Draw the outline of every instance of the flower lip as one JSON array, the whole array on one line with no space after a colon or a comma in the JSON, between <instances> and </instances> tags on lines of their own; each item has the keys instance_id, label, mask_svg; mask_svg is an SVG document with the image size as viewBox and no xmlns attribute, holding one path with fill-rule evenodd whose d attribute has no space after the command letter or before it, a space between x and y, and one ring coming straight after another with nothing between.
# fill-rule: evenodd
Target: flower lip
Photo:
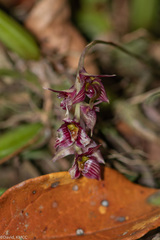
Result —
<instances>
[{"instance_id":1,"label":"flower lip","mask_svg":"<svg viewBox=\"0 0 160 240\"><path fill-rule=\"evenodd\" d=\"M77 139L78 135L79 129L74 123L71 123L67 125L68 130L69 129L71 136L71 140L74 141Z\"/></svg>"},{"instance_id":2,"label":"flower lip","mask_svg":"<svg viewBox=\"0 0 160 240\"><path fill-rule=\"evenodd\" d=\"M93 156L92 155L93 153L99 149L100 145L95 146L97 147L89 148L88 151L78 155L76 158L77 164L78 162L79 170L83 170L86 162L87 161L90 159L91 160L97 161L97 159Z\"/></svg>"},{"instance_id":3,"label":"flower lip","mask_svg":"<svg viewBox=\"0 0 160 240\"><path fill-rule=\"evenodd\" d=\"M88 158L90 157L85 156L81 156L83 157L80 157L77 159L78 167L80 171L83 171L85 162L90 159Z\"/></svg>"}]
</instances>

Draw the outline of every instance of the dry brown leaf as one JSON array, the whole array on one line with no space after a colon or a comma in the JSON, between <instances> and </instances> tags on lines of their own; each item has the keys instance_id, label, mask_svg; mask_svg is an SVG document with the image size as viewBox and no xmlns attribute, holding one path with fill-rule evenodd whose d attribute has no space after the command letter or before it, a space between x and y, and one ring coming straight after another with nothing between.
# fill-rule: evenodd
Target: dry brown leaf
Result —
<instances>
[{"instance_id":1,"label":"dry brown leaf","mask_svg":"<svg viewBox=\"0 0 160 240\"><path fill-rule=\"evenodd\" d=\"M122 240L120 239L131 240L136 239L144 235L150 230L154 229L160 225L160 208L149 204L146 200L152 195L158 192L158 190L146 188L132 183L123 176L114 170L105 167L104 174L104 180L100 181L83 178L76 180L72 180L68 172L55 173L28 180L17 185L9 189L0 199L0 223L0 236L25 236L28 240L39 239L46 239L77 240L81 239L86 240Z\"/></svg>"}]
</instances>

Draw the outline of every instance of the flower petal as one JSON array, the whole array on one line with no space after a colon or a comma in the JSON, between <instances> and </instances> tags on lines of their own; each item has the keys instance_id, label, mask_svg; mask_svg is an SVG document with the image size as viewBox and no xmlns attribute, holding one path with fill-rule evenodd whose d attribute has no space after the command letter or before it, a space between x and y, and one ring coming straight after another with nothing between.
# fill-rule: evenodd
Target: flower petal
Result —
<instances>
[{"instance_id":1,"label":"flower petal","mask_svg":"<svg viewBox=\"0 0 160 240\"><path fill-rule=\"evenodd\" d=\"M68 109L70 110L73 103L72 103L76 93L76 90L74 84L70 89L60 91L51 89L52 88L49 88L47 89L53 92L58 93L58 98L64 98L61 102L60 106L65 110Z\"/></svg>"},{"instance_id":2,"label":"flower petal","mask_svg":"<svg viewBox=\"0 0 160 240\"><path fill-rule=\"evenodd\" d=\"M101 146L99 145L97 145L93 140L90 144L83 149L83 154L95 157L98 162L104 164L105 164L105 162L101 154L100 150L97 149Z\"/></svg>"},{"instance_id":3,"label":"flower petal","mask_svg":"<svg viewBox=\"0 0 160 240\"><path fill-rule=\"evenodd\" d=\"M75 140L77 146L81 148L85 147L86 146L90 143L91 139L89 138L87 134L83 129L82 127L79 127L79 133L77 138L76 141Z\"/></svg>"},{"instance_id":4,"label":"flower petal","mask_svg":"<svg viewBox=\"0 0 160 240\"><path fill-rule=\"evenodd\" d=\"M75 153L75 151L74 147L71 146L71 147L59 149L60 150L56 151L56 153L52 160L54 162L59 159L60 159L69 155L71 155Z\"/></svg>"},{"instance_id":5,"label":"flower petal","mask_svg":"<svg viewBox=\"0 0 160 240\"><path fill-rule=\"evenodd\" d=\"M91 159L87 160L84 164L84 168L82 172L82 175L88 178L100 180L101 179L101 175L100 166L98 162L94 160Z\"/></svg>"},{"instance_id":6,"label":"flower petal","mask_svg":"<svg viewBox=\"0 0 160 240\"><path fill-rule=\"evenodd\" d=\"M105 164L105 162L101 154L100 150L95 151L92 155L93 156L96 158L99 163Z\"/></svg>"},{"instance_id":7,"label":"flower petal","mask_svg":"<svg viewBox=\"0 0 160 240\"><path fill-rule=\"evenodd\" d=\"M87 152L86 155L91 156L89 155L93 155L93 153L97 151L101 145L99 144L98 146L97 143L95 147L89 147Z\"/></svg>"},{"instance_id":8,"label":"flower petal","mask_svg":"<svg viewBox=\"0 0 160 240\"><path fill-rule=\"evenodd\" d=\"M93 131L96 121L97 117L96 118L96 113L94 108L92 109L88 106L81 105L80 110L81 108L81 111L82 117L87 127L87 128L91 129L91 133L92 135Z\"/></svg>"},{"instance_id":9,"label":"flower petal","mask_svg":"<svg viewBox=\"0 0 160 240\"><path fill-rule=\"evenodd\" d=\"M69 172L70 174L72 179L76 179L80 177L80 171L79 171L77 162L76 161L70 169L69 168Z\"/></svg>"},{"instance_id":10,"label":"flower petal","mask_svg":"<svg viewBox=\"0 0 160 240\"><path fill-rule=\"evenodd\" d=\"M73 104L80 103L78 102L83 102L85 98L85 84L84 84L81 89L78 93L74 98L73 100Z\"/></svg>"},{"instance_id":11,"label":"flower petal","mask_svg":"<svg viewBox=\"0 0 160 240\"><path fill-rule=\"evenodd\" d=\"M66 123L65 123L56 131L58 132L58 136L56 140L55 148L57 149L58 148L65 148L71 146L73 142L71 139L71 136Z\"/></svg>"},{"instance_id":12,"label":"flower petal","mask_svg":"<svg viewBox=\"0 0 160 240\"><path fill-rule=\"evenodd\" d=\"M98 99L99 100L103 102L108 102L109 104L109 100L106 94L105 88L104 87L102 83L100 83L101 87L101 90L100 95Z\"/></svg>"}]
</instances>

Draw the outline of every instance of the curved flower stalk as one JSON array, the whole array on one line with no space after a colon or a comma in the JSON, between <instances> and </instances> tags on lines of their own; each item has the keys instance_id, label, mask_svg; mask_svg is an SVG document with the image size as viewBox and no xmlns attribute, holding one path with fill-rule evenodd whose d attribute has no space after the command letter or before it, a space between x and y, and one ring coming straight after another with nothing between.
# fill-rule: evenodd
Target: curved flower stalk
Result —
<instances>
[{"instance_id":1,"label":"curved flower stalk","mask_svg":"<svg viewBox=\"0 0 160 240\"><path fill-rule=\"evenodd\" d=\"M77 74L75 83L70 89L66 90L59 91L48 88L50 90L58 94L57 98L62 98L60 105L61 108L66 111L64 122L61 126L57 131L57 137L55 145L55 156L53 157L53 161L57 160L68 155L75 155L74 162L70 170L71 178L77 178L81 175L86 176L84 177L100 180L101 178L100 165L105 163L99 149L100 145L97 145L91 138L97 118L96 113L99 112L99 108L100 107L96 106L102 102L109 102L106 92L101 80L101 77L110 77L116 75L93 75L87 73L84 67L84 59L90 48L96 44L99 43L107 44L107 42L97 40L92 42L86 46L81 55L79 62ZM70 114L71 110L75 111L73 115L74 115L72 120ZM90 133L91 136L89 136L89 129Z\"/></svg>"}]
</instances>

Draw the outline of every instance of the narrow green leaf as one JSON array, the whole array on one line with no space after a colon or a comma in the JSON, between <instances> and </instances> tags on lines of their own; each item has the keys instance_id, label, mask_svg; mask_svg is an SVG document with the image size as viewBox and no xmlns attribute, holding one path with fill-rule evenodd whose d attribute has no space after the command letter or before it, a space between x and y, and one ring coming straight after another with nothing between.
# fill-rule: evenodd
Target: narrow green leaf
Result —
<instances>
[{"instance_id":1,"label":"narrow green leaf","mask_svg":"<svg viewBox=\"0 0 160 240\"><path fill-rule=\"evenodd\" d=\"M26 59L38 59L40 56L40 52L38 47L34 39L30 33L17 22L0 9L0 41L1 41L10 49L18 54L22 57Z\"/></svg>"},{"instance_id":2,"label":"narrow green leaf","mask_svg":"<svg viewBox=\"0 0 160 240\"><path fill-rule=\"evenodd\" d=\"M39 136L39 134L42 129L42 125L39 123L35 123L33 124L26 124L10 130L8 132L3 134L0 138L0 160L3 160L4 158L8 158L7 159L11 156L13 156L17 153L21 152L23 148L24 148L33 143Z\"/></svg>"}]
</instances>

